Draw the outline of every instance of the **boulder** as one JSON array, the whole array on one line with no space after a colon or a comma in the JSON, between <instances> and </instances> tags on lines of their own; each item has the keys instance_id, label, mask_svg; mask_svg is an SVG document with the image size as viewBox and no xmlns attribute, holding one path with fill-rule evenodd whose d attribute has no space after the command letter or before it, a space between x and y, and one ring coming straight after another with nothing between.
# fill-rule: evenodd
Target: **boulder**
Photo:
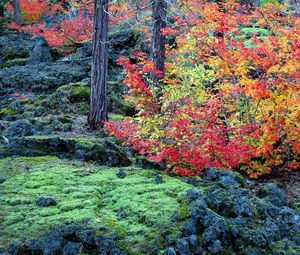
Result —
<instances>
[{"instance_id":1,"label":"boulder","mask_svg":"<svg viewBox=\"0 0 300 255\"><path fill-rule=\"evenodd\" d=\"M63 243L63 239L61 235L58 231L54 231L47 235L32 243L32 244L28 250L31 250L33 254L43 254L47 255L56 254L61 254L61 247Z\"/></svg>"},{"instance_id":2,"label":"boulder","mask_svg":"<svg viewBox=\"0 0 300 255\"><path fill-rule=\"evenodd\" d=\"M83 244L81 242L77 243L72 242L68 242L64 247L62 253L62 255L76 255L81 254L84 249Z\"/></svg>"},{"instance_id":3,"label":"boulder","mask_svg":"<svg viewBox=\"0 0 300 255\"><path fill-rule=\"evenodd\" d=\"M176 255L176 251L175 251L174 247L170 247L166 249L165 250L163 254L164 255Z\"/></svg>"},{"instance_id":4,"label":"boulder","mask_svg":"<svg viewBox=\"0 0 300 255\"><path fill-rule=\"evenodd\" d=\"M46 197L42 197L40 198L36 201L36 204L41 207L46 207L53 206L57 205L57 203L55 199L50 197L44 198Z\"/></svg>"},{"instance_id":5,"label":"boulder","mask_svg":"<svg viewBox=\"0 0 300 255\"><path fill-rule=\"evenodd\" d=\"M24 119L19 119L21 120L18 120L10 127L4 132L4 136L8 138L15 137L20 137L33 135L34 131L34 127L28 120Z\"/></svg>"},{"instance_id":6,"label":"boulder","mask_svg":"<svg viewBox=\"0 0 300 255\"><path fill-rule=\"evenodd\" d=\"M34 44L34 42L30 34L26 33L7 33L0 37L0 58L3 62L9 60L20 58L25 58L29 57L31 47L32 48Z\"/></svg>"},{"instance_id":7,"label":"boulder","mask_svg":"<svg viewBox=\"0 0 300 255\"><path fill-rule=\"evenodd\" d=\"M54 91L59 87L63 85L68 84L72 82L76 82L80 81L89 76L90 67L89 65L89 61L74 61L66 62L62 61L58 61L54 63L41 63L37 65L16 66L9 68L4 69L0 69L0 96L3 95L13 93L16 91L28 91L41 92Z\"/></svg>"},{"instance_id":8,"label":"boulder","mask_svg":"<svg viewBox=\"0 0 300 255\"><path fill-rule=\"evenodd\" d=\"M126 177L126 172L122 169L120 169L118 173L116 175L117 177L122 179Z\"/></svg>"},{"instance_id":9,"label":"boulder","mask_svg":"<svg viewBox=\"0 0 300 255\"><path fill-rule=\"evenodd\" d=\"M187 240L183 239L179 239L177 243L176 242L176 247L179 254L182 255L187 255L189 252L189 244Z\"/></svg>"},{"instance_id":10,"label":"boulder","mask_svg":"<svg viewBox=\"0 0 300 255\"><path fill-rule=\"evenodd\" d=\"M32 49L31 50L27 65L37 65L43 63L52 62L52 58L50 50L48 43L44 37L40 36L35 39L35 43Z\"/></svg>"},{"instance_id":11,"label":"boulder","mask_svg":"<svg viewBox=\"0 0 300 255\"><path fill-rule=\"evenodd\" d=\"M108 159L107 163L111 166L128 166L132 163L131 162L127 157L125 153L114 143L108 140L104 140L104 151Z\"/></svg>"},{"instance_id":12,"label":"boulder","mask_svg":"<svg viewBox=\"0 0 300 255\"><path fill-rule=\"evenodd\" d=\"M263 198L267 201L275 205L276 206L283 206L286 204L286 200L284 192L280 189L274 184L272 183L268 183L270 184L266 184L261 187L258 192L258 196L261 198Z\"/></svg>"}]
</instances>

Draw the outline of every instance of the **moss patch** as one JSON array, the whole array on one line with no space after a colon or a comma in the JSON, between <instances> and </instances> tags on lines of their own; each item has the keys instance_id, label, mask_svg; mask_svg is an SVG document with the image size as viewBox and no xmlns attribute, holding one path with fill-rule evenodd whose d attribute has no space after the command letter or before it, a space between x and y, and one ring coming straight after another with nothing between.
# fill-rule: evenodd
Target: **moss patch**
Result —
<instances>
[{"instance_id":1,"label":"moss patch","mask_svg":"<svg viewBox=\"0 0 300 255\"><path fill-rule=\"evenodd\" d=\"M122 237L119 244L133 254L138 253L155 241L159 240L161 231L167 228L178 229L176 223L172 221L172 215L181 209L181 205L177 196L191 187L174 178L163 175L164 182L160 184L154 184L153 171L131 168L123 168L127 175L123 180L117 177L118 168L101 167L85 163L76 163L58 159L54 157L4 159L0 166L0 177L5 179L0 190L0 246L6 247L11 241L25 238L34 239L39 237L48 230L62 224L77 223L88 227L107 226L105 233L119 233ZM48 207L37 207L36 200L41 197L52 197L57 201L57 205ZM1 167L9 164L11 167Z\"/></svg>"},{"instance_id":2,"label":"moss patch","mask_svg":"<svg viewBox=\"0 0 300 255\"><path fill-rule=\"evenodd\" d=\"M27 64L28 58L16 58L18 59L9 60L4 63L5 64L0 65L0 68L9 68L15 66L23 66Z\"/></svg>"},{"instance_id":3,"label":"moss patch","mask_svg":"<svg viewBox=\"0 0 300 255\"><path fill-rule=\"evenodd\" d=\"M79 85L75 85L77 86L72 86L70 92L70 100L73 102L77 102L81 100L88 100L90 95L90 88L87 86Z\"/></svg>"},{"instance_id":4,"label":"moss patch","mask_svg":"<svg viewBox=\"0 0 300 255\"><path fill-rule=\"evenodd\" d=\"M18 113L14 110L9 108L6 108L0 111L0 118L4 118L8 116L13 116L17 114Z\"/></svg>"}]
</instances>

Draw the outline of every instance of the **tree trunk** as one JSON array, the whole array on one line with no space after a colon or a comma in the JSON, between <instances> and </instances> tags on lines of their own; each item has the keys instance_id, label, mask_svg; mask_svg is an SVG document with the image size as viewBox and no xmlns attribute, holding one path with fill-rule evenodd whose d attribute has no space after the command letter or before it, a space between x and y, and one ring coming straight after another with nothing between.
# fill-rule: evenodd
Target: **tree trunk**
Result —
<instances>
[{"instance_id":1,"label":"tree trunk","mask_svg":"<svg viewBox=\"0 0 300 255\"><path fill-rule=\"evenodd\" d=\"M95 130L103 127L104 122L108 120L107 103L107 76L108 54L107 48L108 34L108 0L95 0L94 26L93 41L93 55L91 75L91 84L90 107L88 119L88 122L91 129Z\"/></svg>"},{"instance_id":2,"label":"tree trunk","mask_svg":"<svg viewBox=\"0 0 300 255\"><path fill-rule=\"evenodd\" d=\"M167 5L165 0L154 0L152 7L152 12L153 26L152 30L151 51L151 58L155 65L155 69L160 71L165 72L165 37L166 36L161 33L161 29L166 27L166 13ZM160 78L156 75L151 74L151 79L154 86L161 90L161 85L159 84L159 80Z\"/></svg>"},{"instance_id":3,"label":"tree trunk","mask_svg":"<svg viewBox=\"0 0 300 255\"><path fill-rule=\"evenodd\" d=\"M4 19L4 6L0 5L0 21L3 17Z\"/></svg>"},{"instance_id":4,"label":"tree trunk","mask_svg":"<svg viewBox=\"0 0 300 255\"><path fill-rule=\"evenodd\" d=\"M21 11L20 6L20 0L13 0L14 10L14 15L15 23L20 26L22 25Z\"/></svg>"}]
</instances>

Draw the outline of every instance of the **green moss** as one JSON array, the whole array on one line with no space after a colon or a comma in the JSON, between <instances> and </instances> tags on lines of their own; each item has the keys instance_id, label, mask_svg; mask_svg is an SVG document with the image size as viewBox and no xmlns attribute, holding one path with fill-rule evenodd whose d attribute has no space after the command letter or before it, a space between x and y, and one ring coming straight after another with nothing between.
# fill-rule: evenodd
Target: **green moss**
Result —
<instances>
[{"instance_id":1,"label":"green moss","mask_svg":"<svg viewBox=\"0 0 300 255\"><path fill-rule=\"evenodd\" d=\"M58 159L57 157L51 156L47 156L43 157L38 157L30 158L26 157L14 158L9 158L1 159L0 162L0 178L4 178L4 179L13 177L18 174L20 173L29 171L29 169L37 165L43 164L47 164L50 162L57 161Z\"/></svg>"},{"instance_id":2,"label":"green moss","mask_svg":"<svg viewBox=\"0 0 300 255\"><path fill-rule=\"evenodd\" d=\"M17 114L18 113L14 110L9 108L9 107L7 108L6 108L0 111L0 118L4 118L8 116L13 116Z\"/></svg>"},{"instance_id":3,"label":"green moss","mask_svg":"<svg viewBox=\"0 0 300 255\"><path fill-rule=\"evenodd\" d=\"M35 107L36 106L43 106L44 107L46 105L47 101L46 99L40 99L34 102Z\"/></svg>"},{"instance_id":4,"label":"green moss","mask_svg":"<svg viewBox=\"0 0 300 255\"><path fill-rule=\"evenodd\" d=\"M135 254L143 248L147 247L159 237L161 231L167 227L178 233L179 226L172 222L172 214L179 212L182 205L176 197L191 187L174 178L163 175L164 183L155 185L151 171L128 167L123 169L128 173L125 179L119 179L116 175L118 168L110 168L61 160L54 157L40 157L33 158L4 159L0 166L1 175L6 179L0 191L0 238L0 246L6 246L9 242L26 237L32 239L37 238L51 228L66 223L81 223L87 227L105 226L109 229L102 233L118 233L122 237L119 241L119 245ZM57 201L57 205L48 207L37 207L36 200L40 197L52 197ZM9 164L11 167L1 167Z\"/></svg>"},{"instance_id":5,"label":"green moss","mask_svg":"<svg viewBox=\"0 0 300 255\"><path fill-rule=\"evenodd\" d=\"M4 63L5 64L0 65L0 68L9 68L15 66L23 66L27 64L28 58L17 58L15 59L9 60Z\"/></svg>"},{"instance_id":6,"label":"green moss","mask_svg":"<svg viewBox=\"0 0 300 255\"><path fill-rule=\"evenodd\" d=\"M87 100L89 99L90 93L90 88L88 86L76 85L71 87L70 96L71 101L74 102L82 100L82 99Z\"/></svg>"},{"instance_id":7,"label":"green moss","mask_svg":"<svg viewBox=\"0 0 300 255\"><path fill-rule=\"evenodd\" d=\"M124 120L125 117L126 119L126 116L119 114L110 114L109 116L109 120L112 121L120 121Z\"/></svg>"},{"instance_id":8,"label":"green moss","mask_svg":"<svg viewBox=\"0 0 300 255\"><path fill-rule=\"evenodd\" d=\"M93 146L98 142L102 142L100 141L92 141L91 138L83 137L61 137L53 135L45 135L41 136L28 136L25 138L23 139L32 140L40 141L41 143L41 144L46 140L50 140L56 138L67 141L73 141L79 146L87 147L91 148Z\"/></svg>"}]
</instances>

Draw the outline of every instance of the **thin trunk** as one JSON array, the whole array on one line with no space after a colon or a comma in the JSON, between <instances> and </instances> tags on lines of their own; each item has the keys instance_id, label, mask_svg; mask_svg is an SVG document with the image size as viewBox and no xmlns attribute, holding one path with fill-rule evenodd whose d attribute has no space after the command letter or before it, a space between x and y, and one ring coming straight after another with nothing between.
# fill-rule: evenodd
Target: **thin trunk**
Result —
<instances>
[{"instance_id":1,"label":"thin trunk","mask_svg":"<svg viewBox=\"0 0 300 255\"><path fill-rule=\"evenodd\" d=\"M91 84L90 107L88 121L90 128L94 130L101 128L106 120L108 119L107 100L107 76L108 54L107 48L108 34L108 0L95 0L94 26L93 41L93 55L91 75Z\"/></svg>"},{"instance_id":2,"label":"thin trunk","mask_svg":"<svg viewBox=\"0 0 300 255\"><path fill-rule=\"evenodd\" d=\"M161 29L166 27L166 13L167 5L165 0L154 0L152 7L152 12L153 26L152 30L151 51L151 58L155 65L155 69L161 71L163 74L165 71L165 35L162 34ZM161 90L161 85L159 84L159 80L160 78L156 75L151 74L151 79L154 86Z\"/></svg>"},{"instance_id":3,"label":"thin trunk","mask_svg":"<svg viewBox=\"0 0 300 255\"><path fill-rule=\"evenodd\" d=\"M14 15L15 23L20 26L22 25L21 11L20 4L20 0L13 0L14 8Z\"/></svg>"},{"instance_id":4,"label":"thin trunk","mask_svg":"<svg viewBox=\"0 0 300 255\"><path fill-rule=\"evenodd\" d=\"M0 21L3 17L4 19L4 6L0 5Z\"/></svg>"}]
</instances>

